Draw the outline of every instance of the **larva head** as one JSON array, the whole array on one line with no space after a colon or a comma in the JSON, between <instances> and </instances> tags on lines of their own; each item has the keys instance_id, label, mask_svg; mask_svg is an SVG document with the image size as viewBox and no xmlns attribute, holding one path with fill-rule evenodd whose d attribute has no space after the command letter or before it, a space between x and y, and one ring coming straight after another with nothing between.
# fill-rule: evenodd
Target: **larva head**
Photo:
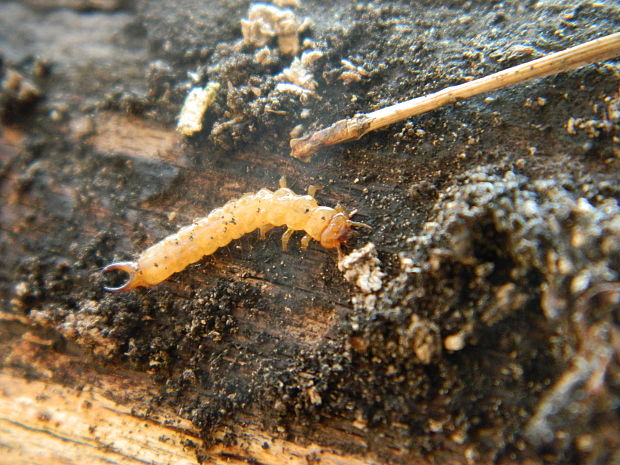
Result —
<instances>
[{"instance_id":1,"label":"larva head","mask_svg":"<svg viewBox=\"0 0 620 465\"><path fill-rule=\"evenodd\" d=\"M343 212L339 212L333 216L326 227L321 234L320 245L326 248L339 248L341 244L347 241L353 235L352 226L360 224L350 221L350 214Z\"/></svg>"},{"instance_id":2,"label":"larva head","mask_svg":"<svg viewBox=\"0 0 620 465\"><path fill-rule=\"evenodd\" d=\"M127 291L139 286L143 285L139 278L140 273L139 272L137 262L115 262L105 267L102 271L103 273L114 270L119 270L123 271L129 275L128 279L122 286L116 287L110 287L104 286L104 289L111 292L122 292Z\"/></svg>"}]
</instances>

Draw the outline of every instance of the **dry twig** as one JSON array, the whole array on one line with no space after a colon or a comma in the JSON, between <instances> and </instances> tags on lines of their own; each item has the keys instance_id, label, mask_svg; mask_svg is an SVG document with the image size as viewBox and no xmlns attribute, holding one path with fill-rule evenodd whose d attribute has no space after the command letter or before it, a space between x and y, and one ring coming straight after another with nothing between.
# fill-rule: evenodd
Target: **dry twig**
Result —
<instances>
[{"instance_id":1,"label":"dry twig","mask_svg":"<svg viewBox=\"0 0 620 465\"><path fill-rule=\"evenodd\" d=\"M352 118L341 120L328 127L302 138L292 139L290 143L292 156L307 163L317 151L323 147L358 139L367 133L387 126L415 115L424 113L456 101L530 80L555 74L596 62L613 58L620 55L620 32L618 32L511 68L459 85L446 88L440 91L383 108L370 113L356 115Z\"/></svg>"}]
</instances>

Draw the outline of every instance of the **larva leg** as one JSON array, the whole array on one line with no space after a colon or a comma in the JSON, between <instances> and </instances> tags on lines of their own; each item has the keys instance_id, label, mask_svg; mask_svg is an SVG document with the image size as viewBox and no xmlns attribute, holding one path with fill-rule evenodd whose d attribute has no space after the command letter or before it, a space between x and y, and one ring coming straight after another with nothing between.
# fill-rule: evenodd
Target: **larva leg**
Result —
<instances>
[{"instance_id":1,"label":"larva leg","mask_svg":"<svg viewBox=\"0 0 620 465\"><path fill-rule=\"evenodd\" d=\"M282 188L286 188L288 187L287 184L286 178L287 177L283 176L279 179L279 187Z\"/></svg>"},{"instance_id":2,"label":"larva leg","mask_svg":"<svg viewBox=\"0 0 620 465\"><path fill-rule=\"evenodd\" d=\"M314 198L317 191L322 189L322 187L320 186L310 185L307 190L308 195L309 195Z\"/></svg>"},{"instance_id":3,"label":"larva leg","mask_svg":"<svg viewBox=\"0 0 620 465\"><path fill-rule=\"evenodd\" d=\"M288 249L288 243L294 231L293 229L287 229L283 234L281 239L282 243L282 247L283 251L287 251Z\"/></svg>"},{"instance_id":4,"label":"larva leg","mask_svg":"<svg viewBox=\"0 0 620 465\"><path fill-rule=\"evenodd\" d=\"M307 234L303 236L300 242L301 248L304 251L306 251L312 238Z\"/></svg>"},{"instance_id":5,"label":"larva leg","mask_svg":"<svg viewBox=\"0 0 620 465\"><path fill-rule=\"evenodd\" d=\"M275 227L276 226L270 225L272 224L268 224L259 227L259 233L261 241L266 239L266 235L269 231Z\"/></svg>"}]
</instances>

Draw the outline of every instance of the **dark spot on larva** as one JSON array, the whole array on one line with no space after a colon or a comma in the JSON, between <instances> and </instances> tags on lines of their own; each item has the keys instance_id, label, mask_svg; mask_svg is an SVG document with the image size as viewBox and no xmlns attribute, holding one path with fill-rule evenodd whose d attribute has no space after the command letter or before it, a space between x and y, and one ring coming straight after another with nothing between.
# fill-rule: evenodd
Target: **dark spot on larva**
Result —
<instances>
[{"instance_id":1,"label":"dark spot on larva","mask_svg":"<svg viewBox=\"0 0 620 465\"><path fill-rule=\"evenodd\" d=\"M321 216L321 220L324 221L325 219L324 215L322 218Z\"/></svg>"},{"instance_id":2,"label":"dark spot on larva","mask_svg":"<svg viewBox=\"0 0 620 465\"><path fill-rule=\"evenodd\" d=\"M233 217L230 222L232 224L237 224L235 218Z\"/></svg>"},{"instance_id":3,"label":"dark spot on larva","mask_svg":"<svg viewBox=\"0 0 620 465\"><path fill-rule=\"evenodd\" d=\"M213 240L214 238L214 236L210 236L210 239Z\"/></svg>"},{"instance_id":4,"label":"dark spot on larva","mask_svg":"<svg viewBox=\"0 0 620 465\"><path fill-rule=\"evenodd\" d=\"M158 263L154 263L154 267L159 267L159 264Z\"/></svg>"},{"instance_id":5,"label":"dark spot on larva","mask_svg":"<svg viewBox=\"0 0 620 465\"><path fill-rule=\"evenodd\" d=\"M306 208L304 213L308 213L310 210L311 209Z\"/></svg>"},{"instance_id":6,"label":"dark spot on larva","mask_svg":"<svg viewBox=\"0 0 620 465\"><path fill-rule=\"evenodd\" d=\"M257 208L257 213L260 213L261 212L261 208Z\"/></svg>"}]
</instances>

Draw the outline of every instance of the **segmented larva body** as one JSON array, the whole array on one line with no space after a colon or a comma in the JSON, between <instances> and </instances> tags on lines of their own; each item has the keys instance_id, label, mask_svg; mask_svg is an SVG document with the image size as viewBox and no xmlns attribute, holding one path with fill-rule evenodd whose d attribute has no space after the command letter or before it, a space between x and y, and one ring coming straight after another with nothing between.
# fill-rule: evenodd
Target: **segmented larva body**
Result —
<instances>
[{"instance_id":1,"label":"segmented larva body","mask_svg":"<svg viewBox=\"0 0 620 465\"><path fill-rule=\"evenodd\" d=\"M352 226L366 225L350 221L353 212L348 214L340 207L334 208L319 206L313 195L316 188L309 188L309 195L298 195L286 187L282 179L281 187L275 191L264 189L252 194L247 194L214 210L206 217L196 221L145 250L134 262L119 262L108 265L103 271L119 269L128 273L130 277L123 286L116 288L105 287L108 290L117 292L129 290L139 286L153 286L163 281L172 275L245 234L260 228L262 237L264 232L274 227L286 225L287 229L281 239L284 250L293 231L302 230L306 233L300 244L305 249L311 239L318 241L326 248L338 248L350 235Z\"/></svg>"}]
</instances>

